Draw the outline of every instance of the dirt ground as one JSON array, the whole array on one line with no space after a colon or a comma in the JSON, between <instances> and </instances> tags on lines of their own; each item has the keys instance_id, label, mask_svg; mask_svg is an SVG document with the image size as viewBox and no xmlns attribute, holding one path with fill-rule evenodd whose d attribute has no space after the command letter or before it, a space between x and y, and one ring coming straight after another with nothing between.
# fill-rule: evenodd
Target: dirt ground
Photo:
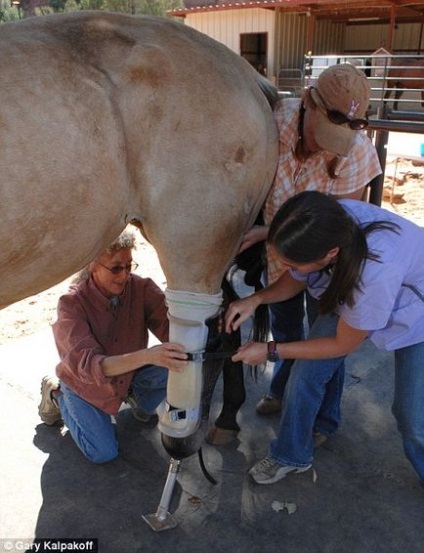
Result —
<instances>
[{"instance_id":1,"label":"dirt ground","mask_svg":"<svg viewBox=\"0 0 424 553\"><path fill-rule=\"evenodd\" d=\"M382 207L394 212L411 220L424 227L424 162L413 162L402 159L387 162L386 174ZM54 322L56 315L56 307L59 296L66 292L72 277L43 292L20 301L0 311L0 345L17 338L31 334ZM134 259L139 265L136 273L153 278L158 285L165 289L166 282L158 261L155 250L143 239L139 232L135 230L138 237L137 244L137 249L134 253Z\"/></svg>"}]
</instances>

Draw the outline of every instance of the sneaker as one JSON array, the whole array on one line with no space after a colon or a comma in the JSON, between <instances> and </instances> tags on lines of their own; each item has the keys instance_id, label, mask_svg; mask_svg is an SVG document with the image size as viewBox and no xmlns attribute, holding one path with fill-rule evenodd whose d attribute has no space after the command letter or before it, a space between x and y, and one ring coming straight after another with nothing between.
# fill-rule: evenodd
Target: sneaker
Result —
<instances>
[{"instance_id":1,"label":"sneaker","mask_svg":"<svg viewBox=\"0 0 424 553\"><path fill-rule=\"evenodd\" d=\"M277 413L281 411L281 400L270 395L266 395L256 404L256 411L258 414L265 415L273 414Z\"/></svg>"},{"instance_id":2,"label":"sneaker","mask_svg":"<svg viewBox=\"0 0 424 553\"><path fill-rule=\"evenodd\" d=\"M318 448L324 444L327 441L328 437L326 435L314 430L313 433L313 438L314 448Z\"/></svg>"},{"instance_id":3,"label":"sneaker","mask_svg":"<svg viewBox=\"0 0 424 553\"><path fill-rule=\"evenodd\" d=\"M249 473L257 484L272 484L283 478L288 474L292 472L296 474L305 472L311 468L312 464L305 467L297 467L280 465L271 458L267 456L255 464L249 471Z\"/></svg>"},{"instance_id":4,"label":"sneaker","mask_svg":"<svg viewBox=\"0 0 424 553\"><path fill-rule=\"evenodd\" d=\"M130 405L134 418L139 421L145 423L149 422L152 416L138 406L136 398L133 392L130 393L125 400L126 403Z\"/></svg>"},{"instance_id":5,"label":"sneaker","mask_svg":"<svg viewBox=\"0 0 424 553\"><path fill-rule=\"evenodd\" d=\"M38 414L43 422L48 425L54 425L61 421L61 417L59 408L57 404L53 399L52 392L59 389L59 380L55 377L46 376L42 379L41 388L41 401L38 408Z\"/></svg>"}]
</instances>

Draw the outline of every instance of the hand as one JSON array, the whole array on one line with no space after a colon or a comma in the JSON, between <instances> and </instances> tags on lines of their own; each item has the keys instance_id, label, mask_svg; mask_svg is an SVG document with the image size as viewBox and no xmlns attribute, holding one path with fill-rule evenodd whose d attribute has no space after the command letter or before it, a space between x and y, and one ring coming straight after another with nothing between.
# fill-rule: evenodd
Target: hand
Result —
<instances>
[{"instance_id":1,"label":"hand","mask_svg":"<svg viewBox=\"0 0 424 553\"><path fill-rule=\"evenodd\" d=\"M253 227L244 235L243 240L239 249L238 253L240 253L256 243L262 241L266 240L268 235L269 227L265 226L257 226L259 225Z\"/></svg>"},{"instance_id":2,"label":"hand","mask_svg":"<svg viewBox=\"0 0 424 553\"><path fill-rule=\"evenodd\" d=\"M187 365L187 354L185 353L185 349L183 345L172 343L163 343L147 349L151 359L151 363L158 366L163 366L173 371L182 372Z\"/></svg>"},{"instance_id":3,"label":"hand","mask_svg":"<svg viewBox=\"0 0 424 553\"><path fill-rule=\"evenodd\" d=\"M253 315L256 309L261 302L258 296L256 294L231 303L225 315L225 329L227 333L230 333L237 330L243 322Z\"/></svg>"},{"instance_id":4,"label":"hand","mask_svg":"<svg viewBox=\"0 0 424 553\"><path fill-rule=\"evenodd\" d=\"M239 348L236 354L231 357L233 362L242 362L246 364L254 366L266 362L267 358L267 343L257 342L248 342Z\"/></svg>"}]
</instances>

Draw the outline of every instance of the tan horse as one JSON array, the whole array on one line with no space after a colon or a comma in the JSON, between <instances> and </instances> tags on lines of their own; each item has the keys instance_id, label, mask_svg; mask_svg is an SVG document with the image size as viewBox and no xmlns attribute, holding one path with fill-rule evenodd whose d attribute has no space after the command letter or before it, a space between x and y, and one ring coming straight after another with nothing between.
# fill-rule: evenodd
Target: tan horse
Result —
<instances>
[{"instance_id":1,"label":"tan horse","mask_svg":"<svg viewBox=\"0 0 424 553\"><path fill-rule=\"evenodd\" d=\"M97 12L80 13L33 18L0 26L0 127L1 145L0 226L1 308L63 280L98 254L130 221L138 225L156 249L170 288L212 294L219 291L221 279L247 228L252 223L270 186L276 166L277 135L269 105L258 84L259 76L245 61L217 42L181 24L160 18L135 17Z\"/></svg>"},{"instance_id":2,"label":"tan horse","mask_svg":"<svg viewBox=\"0 0 424 553\"><path fill-rule=\"evenodd\" d=\"M412 59L407 58L394 61L395 64L403 67L397 67L390 69L387 74L387 87L392 90L385 90L384 99L386 102L390 97L394 88L395 96L393 107L394 111L398 109L398 101L406 89L421 89L421 104L424 108L424 58Z\"/></svg>"},{"instance_id":3,"label":"tan horse","mask_svg":"<svg viewBox=\"0 0 424 553\"><path fill-rule=\"evenodd\" d=\"M179 23L160 18L125 16L94 11L26 19L0 26L0 159L1 163L0 204L1 279L0 308L40 291L68 277L100 253L130 222L138 226L157 251L167 281L172 337L192 352L204 351L208 332L204 322L219 311L221 281L241 241L243 233L252 225L272 182L277 162L278 137L271 108L263 91L273 93L272 87L243 59L210 38ZM189 436L198 428L202 357L190 362L186 372L168 381L168 404L161 416L161 429L180 450L180 438ZM167 524L167 505L155 518Z\"/></svg>"}]
</instances>

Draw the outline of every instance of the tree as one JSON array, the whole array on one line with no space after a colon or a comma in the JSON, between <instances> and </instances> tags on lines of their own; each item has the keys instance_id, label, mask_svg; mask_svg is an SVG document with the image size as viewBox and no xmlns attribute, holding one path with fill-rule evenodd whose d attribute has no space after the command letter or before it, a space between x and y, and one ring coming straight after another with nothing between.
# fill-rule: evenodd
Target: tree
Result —
<instances>
[{"instance_id":1,"label":"tree","mask_svg":"<svg viewBox=\"0 0 424 553\"><path fill-rule=\"evenodd\" d=\"M182 0L0 0L0 23L38 15L44 15L51 13L69 11L92 10L98 10L132 14L141 14L161 16L166 16L166 12L183 6Z\"/></svg>"}]
</instances>

